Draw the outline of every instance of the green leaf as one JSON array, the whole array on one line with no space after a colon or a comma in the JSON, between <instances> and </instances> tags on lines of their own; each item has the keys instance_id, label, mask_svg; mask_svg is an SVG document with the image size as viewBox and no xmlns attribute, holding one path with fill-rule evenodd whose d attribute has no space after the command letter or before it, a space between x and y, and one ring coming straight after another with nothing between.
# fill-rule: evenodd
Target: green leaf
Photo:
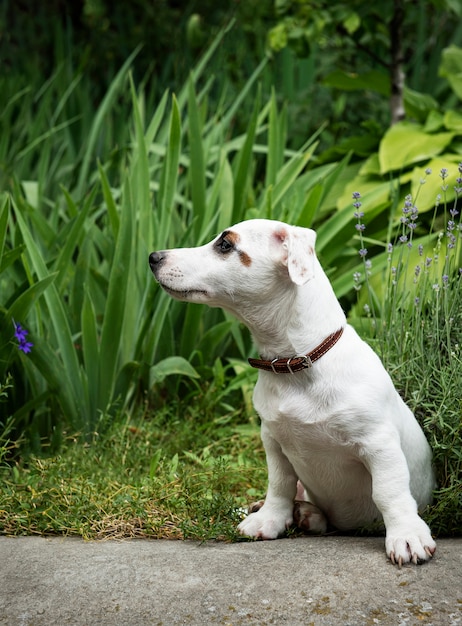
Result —
<instances>
[{"instance_id":1,"label":"green leaf","mask_svg":"<svg viewBox=\"0 0 462 626\"><path fill-rule=\"evenodd\" d=\"M0 209L0 266L1 266L3 255L4 246L6 238L6 234L8 221L9 211L9 196L5 194L2 205Z\"/></svg>"},{"instance_id":2,"label":"green leaf","mask_svg":"<svg viewBox=\"0 0 462 626\"><path fill-rule=\"evenodd\" d=\"M390 97L390 82L388 74L377 70L372 70L363 74L349 73L339 70L335 70L327 75L323 81L324 85L337 89L349 91L361 90L366 90L375 92L386 97Z\"/></svg>"},{"instance_id":3,"label":"green leaf","mask_svg":"<svg viewBox=\"0 0 462 626\"><path fill-rule=\"evenodd\" d=\"M150 368L149 375L149 383L150 387L157 383L162 382L167 376L176 375L186 376L192 378L199 378L200 376L190 363L182 357L174 356L165 359Z\"/></svg>"},{"instance_id":4,"label":"green leaf","mask_svg":"<svg viewBox=\"0 0 462 626\"><path fill-rule=\"evenodd\" d=\"M113 80L107 92L96 113L87 139L85 143L85 150L81 164L77 186L77 195L83 195L88 184L89 172L93 159L95 159L94 150L100 134L105 125L108 113L114 102L125 80L132 62L139 52L140 48L139 46L127 59Z\"/></svg>"},{"instance_id":5,"label":"green leaf","mask_svg":"<svg viewBox=\"0 0 462 626\"><path fill-rule=\"evenodd\" d=\"M278 125L278 115L275 91L273 87L271 96L269 117L268 138L268 148L265 183L265 186L268 187L276 183L277 172L280 166L280 160L283 150L280 141L280 135Z\"/></svg>"},{"instance_id":6,"label":"green leaf","mask_svg":"<svg viewBox=\"0 0 462 626\"><path fill-rule=\"evenodd\" d=\"M238 222L243 213L243 210L245 206L244 202L253 155L253 149L257 126L260 103L259 94L256 99L252 116L247 126L247 132L245 138L244 144L238 154L234 183L234 195L233 214L232 219L233 223Z\"/></svg>"},{"instance_id":7,"label":"green leaf","mask_svg":"<svg viewBox=\"0 0 462 626\"><path fill-rule=\"evenodd\" d=\"M190 75L189 82L188 115L189 121L188 130L190 154L189 181L191 188L191 196L193 208L193 213L195 220L195 229L196 238L199 238L199 232L204 223L207 224L213 216L206 209L205 165L204 160L204 152L201 123L192 77Z\"/></svg>"},{"instance_id":8,"label":"green leaf","mask_svg":"<svg viewBox=\"0 0 462 626\"><path fill-rule=\"evenodd\" d=\"M427 134L419 125L406 122L400 122L391 127L384 136L380 144L379 151L379 160L382 174L406 168L416 163L421 162L434 157L441 153L448 145L454 137L454 133L445 133Z\"/></svg>"},{"instance_id":9,"label":"green leaf","mask_svg":"<svg viewBox=\"0 0 462 626\"><path fill-rule=\"evenodd\" d=\"M177 99L174 94L172 97L172 106L170 118L169 134L167 151L162 172L162 176L160 184L159 193L160 228L157 234L157 240L160 247L164 247L169 233L175 194L177 182L181 140L181 122Z\"/></svg>"},{"instance_id":10,"label":"green leaf","mask_svg":"<svg viewBox=\"0 0 462 626\"><path fill-rule=\"evenodd\" d=\"M106 172L98 160L98 169L100 177L101 185L106 206L108 213L109 220L112 230L114 239L116 240L118 236L119 226L120 221L116 205L113 198L110 187L109 182L107 178Z\"/></svg>"},{"instance_id":11,"label":"green leaf","mask_svg":"<svg viewBox=\"0 0 462 626\"><path fill-rule=\"evenodd\" d=\"M91 206L96 194L96 188L92 192L87 198L82 209L78 211L74 204L70 195L64 188L63 190L66 200L73 213L75 208L75 218L71 228L67 235L64 245L61 248L59 254L53 268L59 273L56 280L56 286L59 291L62 286L71 266L71 260L74 253L78 247L84 235L84 228Z\"/></svg>"},{"instance_id":12,"label":"green leaf","mask_svg":"<svg viewBox=\"0 0 462 626\"><path fill-rule=\"evenodd\" d=\"M444 197L445 201L453 200L455 196L454 186L456 182L455 180L458 175L457 164L461 158L451 155L444 155L431 160L425 164L425 169L430 167L432 174L426 176L423 167L418 167L413 170L411 184L411 188L410 192L417 207L420 212L432 210L437 202L437 196ZM442 168L448 169L447 189L444 195L442 189L442 181L440 174ZM422 184L422 179L425 179L425 184Z\"/></svg>"},{"instance_id":13,"label":"green leaf","mask_svg":"<svg viewBox=\"0 0 462 626\"><path fill-rule=\"evenodd\" d=\"M443 119L444 121L444 126L449 130L457 131L458 135L462 133L462 115L454 110L448 110L444 115Z\"/></svg>"},{"instance_id":14,"label":"green leaf","mask_svg":"<svg viewBox=\"0 0 462 626\"><path fill-rule=\"evenodd\" d=\"M29 311L37 300L53 282L56 279L57 273L50 275L34 284L21 293L10 307L6 314L7 318L11 318L17 320L25 320Z\"/></svg>"},{"instance_id":15,"label":"green leaf","mask_svg":"<svg viewBox=\"0 0 462 626\"><path fill-rule=\"evenodd\" d=\"M109 281L107 297L104 310L104 316L101 333L100 356L100 372L99 379L100 383L98 409L105 410L112 397L115 381L115 377L118 364L118 355L123 326L125 311L127 304L126 300L127 288L132 266L131 260L134 247L132 240L133 234L132 213L129 206L123 206L118 237L116 243ZM131 195L126 191L126 197Z\"/></svg>"},{"instance_id":16,"label":"green leaf","mask_svg":"<svg viewBox=\"0 0 462 626\"><path fill-rule=\"evenodd\" d=\"M81 316L82 348L83 355L87 380L87 390L89 410L89 423L96 421L98 405L97 407L99 384L99 358L100 360L96 323L96 317L94 308L89 291L85 290L84 298Z\"/></svg>"},{"instance_id":17,"label":"green leaf","mask_svg":"<svg viewBox=\"0 0 462 626\"><path fill-rule=\"evenodd\" d=\"M438 104L434 98L427 94L423 94L405 87L403 97L406 114L407 117L414 118L421 123L425 122L430 112L438 109Z\"/></svg>"},{"instance_id":18,"label":"green leaf","mask_svg":"<svg viewBox=\"0 0 462 626\"><path fill-rule=\"evenodd\" d=\"M462 48L452 45L443 50L441 63L439 71L440 76L447 78L448 81L451 87L458 97L458 98L462 100Z\"/></svg>"},{"instance_id":19,"label":"green leaf","mask_svg":"<svg viewBox=\"0 0 462 626\"><path fill-rule=\"evenodd\" d=\"M84 403L80 375L80 369L75 350L71 331L64 307L62 298L52 283L44 293L50 317L52 328L57 340L63 367L61 371L63 378L69 380L73 390L73 406L69 417L74 424L84 417ZM44 281L49 275L48 270L34 239L25 222L19 210L15 210L15 215L33 267L39 279Z\"/></svg>"}]
</instances>

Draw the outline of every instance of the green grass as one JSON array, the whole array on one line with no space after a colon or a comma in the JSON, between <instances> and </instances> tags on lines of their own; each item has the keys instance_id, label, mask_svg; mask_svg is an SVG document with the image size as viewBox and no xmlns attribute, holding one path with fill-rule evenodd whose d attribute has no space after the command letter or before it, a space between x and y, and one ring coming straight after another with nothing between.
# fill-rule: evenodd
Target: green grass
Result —
<instances>
[{"instance_id":1,"label":"green grass","mask_svg":"<svg viewBox=\"0 0 462 626\"><path fill-rule=\"evenodd\" d=\"M117 421L107 432L95 433L91 443L83 445L77 437L67 437L60 455L34 457L8 464L5 460L0 470L2 485L0 492L0 532L7 534L53 534L78 535L88 538L142 537L212 539L231 540L236 538L235 528L240 517L239 507L264 494L266 475L265 462L257 425L247 423L239 410L213 417L201 415L195 406L172 403L160 410Z\"/></svg>"}]
</instances>

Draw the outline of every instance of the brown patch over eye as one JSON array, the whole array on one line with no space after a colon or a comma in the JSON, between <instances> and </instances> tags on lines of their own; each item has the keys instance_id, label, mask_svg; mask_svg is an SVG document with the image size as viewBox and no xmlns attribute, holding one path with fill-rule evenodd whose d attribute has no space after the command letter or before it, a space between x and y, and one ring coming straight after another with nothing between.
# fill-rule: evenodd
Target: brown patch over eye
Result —
<instances>
[{"instance_id":1,"label":"brown patch over eye","mask_svg":"<svg viewBox=\"0 0 462 626\"><path fill-rule=\"evenodd\" d=\"M238 252L239 256L239 257L244 266L248 267L250 266L252 262L251 258L246 252L240 251Z\"/></svg>"},{"instance_id":2,"label":"brown patch over eye","mask_svg":"<svg viewBox=\"0 0 462 626\"><path fill-rule=\"evenodd\" d=\"M225 231L222 235L223 240L225 237L227 241L234 246L238 243L240 238L238 234L232 231Z\"/></svg>"}]
</instances>

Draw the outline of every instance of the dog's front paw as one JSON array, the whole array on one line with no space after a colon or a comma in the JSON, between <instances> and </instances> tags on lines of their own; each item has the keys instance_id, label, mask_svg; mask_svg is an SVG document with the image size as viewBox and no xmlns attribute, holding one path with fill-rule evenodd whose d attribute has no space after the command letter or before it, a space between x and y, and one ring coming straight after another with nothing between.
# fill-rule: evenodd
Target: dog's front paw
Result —
<instances>
[{"instance_id":1,"label":"dog's front paw","mask_svg":"<svg viewBox=\"0 0 462 626\"><path fill-rule=\"evenodd\" d=\"M393 563L401 567L403 563L408 563L412 562L416 564L422 563L429 560L433 555L436 549L436 544L431 535L430 530L423 520L418 518L415 523L408 525L390 529L387 529L386 542L385 541L387 555Z\"/></svg>"},{"instance_id":2,"label":"dog's front paw","mask_svg":"<svg viewBox=\"0 0 462 626\"><path fill-rule=\"evenodd\" d=\"M278 510L269 508L267 505L263 505L261 509L256 512L249 514L238 526L238 531L243 535L250 537L265 539L275 539L284 533L286 529L290 527L293 521L292 510Z\"/></svg>"}]
</instances>

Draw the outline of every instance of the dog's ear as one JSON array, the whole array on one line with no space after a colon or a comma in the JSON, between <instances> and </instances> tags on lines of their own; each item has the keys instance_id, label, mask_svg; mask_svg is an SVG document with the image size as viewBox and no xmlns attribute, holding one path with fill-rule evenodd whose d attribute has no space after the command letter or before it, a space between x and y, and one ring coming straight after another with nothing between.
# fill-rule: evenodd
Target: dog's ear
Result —
<instances>
[{"instance_id":1,"label":"dog's ear","mask_svg":"<svg viewBox=\"0 0 462 626\"><path fill-rule=\"evenodd\" d=\"M316 234L312 229L297 227L289 227L286 232L286 236L283 245L287 252L287 256L285 260L288 270L289 278L297 285L302 285L306 283L314 277L315 253L315 248Z\"/></svg>"}]
</instances>

